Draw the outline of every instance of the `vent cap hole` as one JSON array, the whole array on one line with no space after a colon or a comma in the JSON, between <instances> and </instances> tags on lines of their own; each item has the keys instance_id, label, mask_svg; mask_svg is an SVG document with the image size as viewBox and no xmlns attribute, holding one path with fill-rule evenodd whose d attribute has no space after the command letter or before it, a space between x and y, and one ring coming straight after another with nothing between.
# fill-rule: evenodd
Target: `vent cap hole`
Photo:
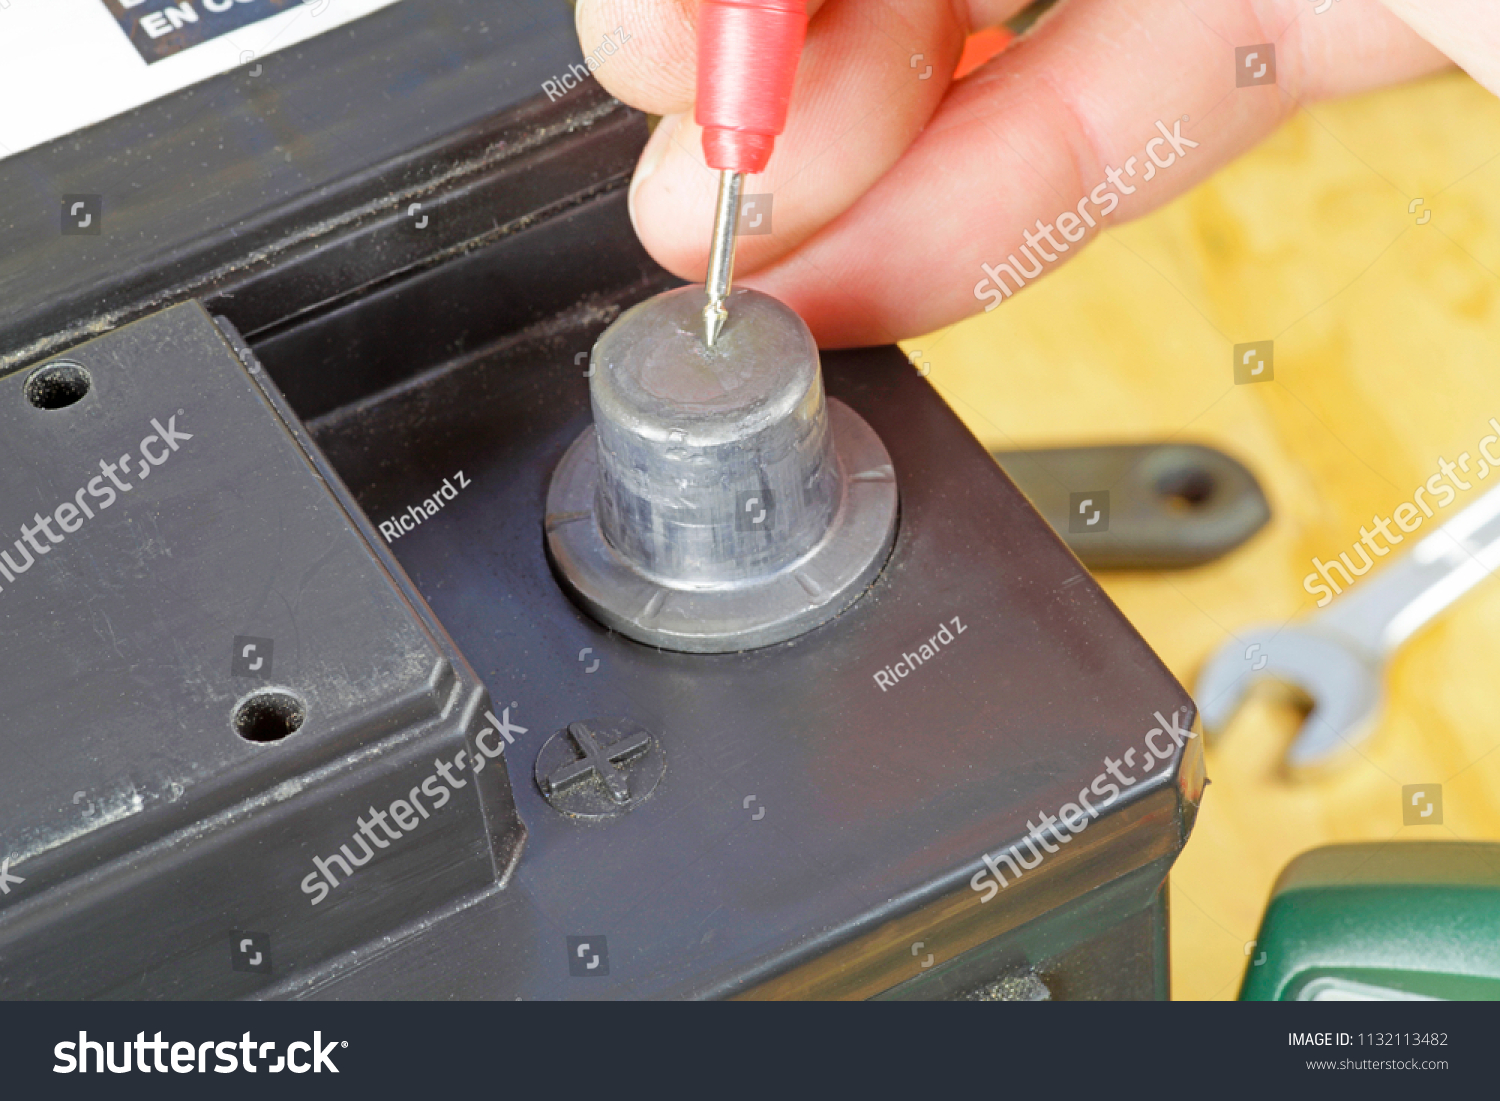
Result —
<instances>
[{"instance_id":1,"label":"vent cap hole","mask_svg":"<svg viewBox=\"0 0 1500 1101\"><path fill-rule=\"evenodd\" d=\"M235 732L247 741L263 744L277 742L296 732L305 721L306 708L301 699L286 690L268 689L253 693L238 704L231 719Z\"/></svg>"},{"instance_id":2,"label":"vent cap hole","mask_svg":"<svg viewBox=\"0 0 1500 1101\"><path fill-rule=\"evenodd\" d=\"M85 396L91 388L91 377L86 369L76 364L67 362L56 362L39 368L28 377L22 389L26 398L35 408L47 410L58 410L74 404Z\"/></svg>"}]
</instances>

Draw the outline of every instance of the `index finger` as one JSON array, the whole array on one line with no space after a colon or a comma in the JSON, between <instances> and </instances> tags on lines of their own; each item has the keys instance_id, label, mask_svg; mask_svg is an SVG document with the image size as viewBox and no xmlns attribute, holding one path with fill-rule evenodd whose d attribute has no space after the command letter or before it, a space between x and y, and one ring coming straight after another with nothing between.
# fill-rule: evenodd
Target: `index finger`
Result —
<instances>
[{"instance_id":1,"label":"index finger","mask_svg":"<svg viewBox=\"0 0 1500 1101\"><path fill-rule=\"evenodd\" d=\"M1301 17L1312 9L1295 0L1215 0L1195 7L1152 0L1066 0L1032 34L950 90L937 114L907 152L861 199L793 252L740 280L779 298L803 315L824 347L885 342L936 330L978 311L996 308L1114 222L1138 216L1186 191L1270 132L1303 104L1420 75L1448 65L1447 59L1374 0L1344 0L1337 18ZM1245 87L1236 75L1242 52L1275 48L1275 66ZM639 227L653 255L668 254L682 231L658 218Z\"/></svg>"}]
</instances>

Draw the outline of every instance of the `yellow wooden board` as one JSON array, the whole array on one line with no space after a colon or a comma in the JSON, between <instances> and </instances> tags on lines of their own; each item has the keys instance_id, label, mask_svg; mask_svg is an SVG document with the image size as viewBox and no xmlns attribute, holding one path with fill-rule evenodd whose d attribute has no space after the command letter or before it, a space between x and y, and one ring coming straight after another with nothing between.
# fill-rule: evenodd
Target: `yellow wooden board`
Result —
<instances>
[{"instance_id":1,"label":"yellow wooden board","mask_svg":"<svg viewBox=\"0 0 1500 1101\"><path fill-rule=\"evenodd\" d=\"M1347 553L1374 515L1388 516L1448 460L1477 450L1500 401L1500 101L1459 73L1307 110L1255 151L1154 216L1108 233L1078 258L992 312L905 345L931 366L929 378L987 446L1010 447L1163 440L1203 441L1237 456L1258 476L1272 504L1273 520L1253 541L1216 563L1187 571L1100 575L1106 590L1188 688L1208 655L1243 627L1310 613L1315 602L1301 586L1312 559ZM1211 784L1194 833L1172 876L1173 987L1176 998L1234 998L1273 880L1293 855L1322 843L1500 838L1500 583L1491 578L1451 608L1403 648L1389 670L1387 704L1375 736L1317 775L1287 775L1279 762L1299 718L1289 704L1262 693L1206 755ZM1273 382L1233 385L1232 345L1274 338ZM1442 825L1402 826L1401 787L1411 783L1443 784ZM1472 487L1422 529L1425 534L1497 482L1471 480Z\"/></svg>"}]
</instances>

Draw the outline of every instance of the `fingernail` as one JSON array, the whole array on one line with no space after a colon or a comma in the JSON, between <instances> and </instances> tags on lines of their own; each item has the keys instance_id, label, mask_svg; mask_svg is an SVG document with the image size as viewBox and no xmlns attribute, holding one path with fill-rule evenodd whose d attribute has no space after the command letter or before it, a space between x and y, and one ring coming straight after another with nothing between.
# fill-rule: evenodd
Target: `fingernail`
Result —
<instances>
[{"instance_id":1,"label":"fingernail","mask_svg":"<svg viewBox=\"0 0 1500 1101\"><path fill-rule=\"evenodd\" d=\"M628 207L632 223L636 225L636 199L639 188L657 171L670 148L673 133L685 117L685 112L666 116L660 120L637 167L628 192Z\"/></svg>"}]
</instances>

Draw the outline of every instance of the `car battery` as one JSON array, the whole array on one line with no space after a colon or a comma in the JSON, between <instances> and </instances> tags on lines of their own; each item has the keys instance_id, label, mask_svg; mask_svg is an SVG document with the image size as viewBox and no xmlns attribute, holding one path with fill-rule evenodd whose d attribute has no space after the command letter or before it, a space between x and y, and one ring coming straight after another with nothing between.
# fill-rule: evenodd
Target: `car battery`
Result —
<instances>
[{"instance_id":1,"label":"car battery","mask_svg":"<svg viewBox=\"0 0 1500 1101\"><path fill-rule=\"evenodd\" d=\"M860 440L827 459L870 503L870 537L814 617L774 614L775 595L715 605L711 646L700 610L644 630L639 609L615 612L573 573L562 525L610 527L586 478L572 507L569 456L599 454L601 335L677 285L634 240L625 195L649 122L571 72L581 64L567 7L541 0L404 0L0 161L0 417L9 460L0 485L6 768L0 805L0 994L8 998L1163 998L1168 994L1167 875L1190 830L1205 785L1193 702L940 396L895 347L807 353L799 384L824 394L830 433ZM827 526L837 507L773 488L727 509ZM680 532L657 545L646 574L703 580ZM99 233L59 232L77 195L91 196ZM763 546L736 527L722 569ZM777 470L769 446L746 469Z\"/></svg>"}]
</instances>

